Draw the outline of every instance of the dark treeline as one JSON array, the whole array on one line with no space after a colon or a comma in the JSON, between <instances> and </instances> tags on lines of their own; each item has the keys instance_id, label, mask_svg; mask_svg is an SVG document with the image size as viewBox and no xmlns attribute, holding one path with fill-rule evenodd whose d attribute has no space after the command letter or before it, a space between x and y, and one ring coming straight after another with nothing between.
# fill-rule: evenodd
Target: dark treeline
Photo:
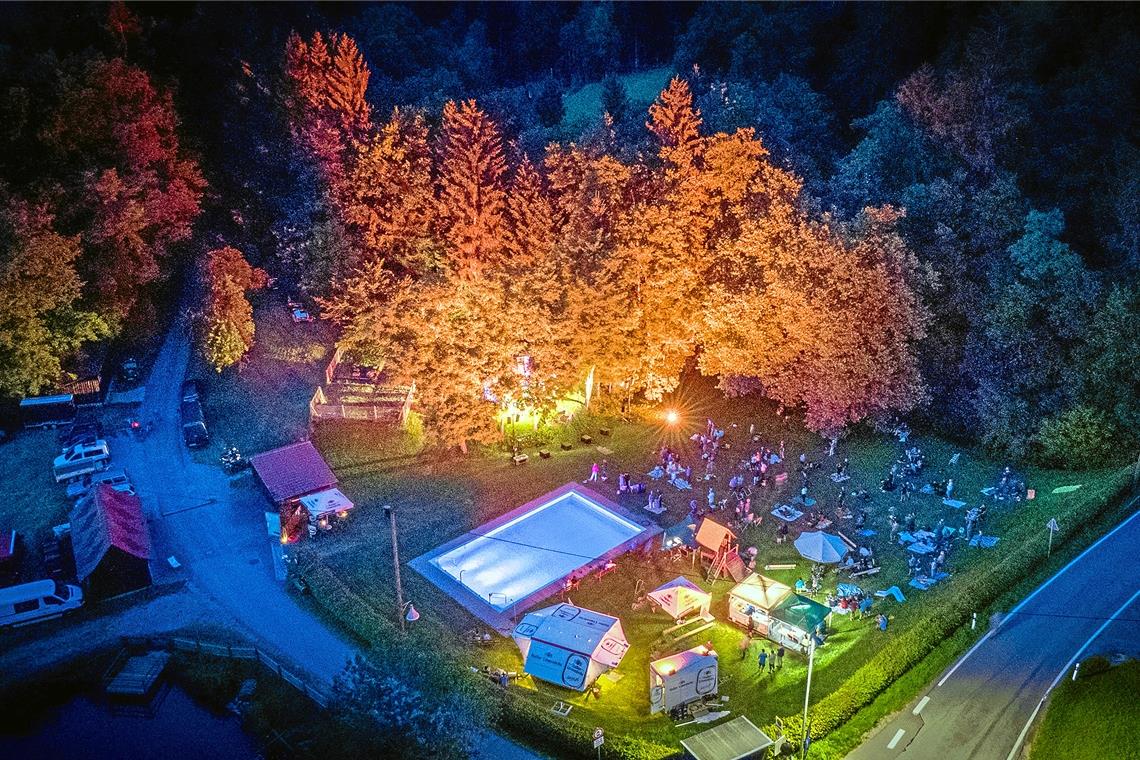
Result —
<instances>
[{"instance_id":1,"label":"dark treeline","mask_svg":"<svg viewBox=\"0 0 1140 760\"><path fill-rule=\"evenodd\" d=\"M753 127L775 164L803 179L803 203L821 218L848 225L869 205L905 209L898 226L906 244L930 274L920 295L933 316L917 353L928 399L918 412L943 429L1017 457L1033 453L1046 462L1099 463L1134 438L1140 418L1140 156L1137 145L1140 44L1137 11L1126 4L655 4L599 3L129 5L6 5L0 27L0 240L5 268L0 290L11 307L0 326L1 393L18 394L48 386L64 356L81 343L147 322L147 294L189 254L232 243L259 265L321 296L321 276L305 268L317 247L326 260L335 241L317 170L290 139L283 57L289 33L338 32L351 36L370 70L366 98L379 122L396 106L420 109L434 131L447 101L475 98L501 131L513 166L526 153L539 166L548 142L597 146L602 114L584 128L564 118L564 96L589 82L604 81L602 100L615 137L603 149L630 164L657 152L642 109L629 107L623 74L664 66L687 81L707 133ZM12 262L54 261L61 287L45 301L25 298ZM146 124L150 143L123 139L122 123ZM201 244L188 244L193 220Z\"/></svg>"}]
</instances>

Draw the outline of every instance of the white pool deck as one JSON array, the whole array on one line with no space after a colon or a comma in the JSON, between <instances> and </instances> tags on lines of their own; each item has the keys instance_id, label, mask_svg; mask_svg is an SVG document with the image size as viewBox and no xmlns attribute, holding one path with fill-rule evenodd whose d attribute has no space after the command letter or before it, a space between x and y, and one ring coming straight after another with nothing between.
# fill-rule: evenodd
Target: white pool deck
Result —
<instances>
[{"instance_id":1,"label":"white pool deck","mask_svg":"<svg viewBox=\"0 0 1140 760\"><path fill-rule=\"evenodd\" d=\"M426 577L470 612L505 636L513 627L513 620L537 603L559 592L568 576L587 574L614 558L639 547L661 533L661 528L649 519L632 513L613 501L577 483L570 483L531 501L411 561L409 565Z\"/></svg>"}]
</instances>

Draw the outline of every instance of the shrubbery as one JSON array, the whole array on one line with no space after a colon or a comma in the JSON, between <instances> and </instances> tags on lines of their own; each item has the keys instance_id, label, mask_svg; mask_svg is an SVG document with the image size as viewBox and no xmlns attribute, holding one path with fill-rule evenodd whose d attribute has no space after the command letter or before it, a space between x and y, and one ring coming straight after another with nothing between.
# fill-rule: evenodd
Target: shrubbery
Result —
<instances>
[{"instance_id":1,"label":"shrubbery","mask_svg":"<svg viewBox=\"0 0 1140 760\"><path fill-rule=\"evenodd\" d=\"M1044 422L1034 440L1035 448L1035 457L1042 465L1066 469L1090 469L1101 467L1117 458L1119 452L1120 432L1115 423L1104 413L1089 406L1078 406Z\"/></svg>"}]
</instances>

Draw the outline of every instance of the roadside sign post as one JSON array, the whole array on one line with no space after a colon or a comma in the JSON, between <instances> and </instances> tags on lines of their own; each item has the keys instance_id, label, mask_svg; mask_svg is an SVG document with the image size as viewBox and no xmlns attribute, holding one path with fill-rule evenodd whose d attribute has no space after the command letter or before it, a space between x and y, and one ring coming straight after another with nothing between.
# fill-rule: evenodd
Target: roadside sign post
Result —
<instances>
[{"instance_id":1,"label":"roadside sign post","mask_svg":"<svg viewBox=\"0 0 1140 760\"><path fill-rule=\"evenodd\" d=\"M1047 552L1047 557L1051 555L1051 545L1054 532L1060 529L1055 517L1053 518L1047 523L1047 528L1049 531L1049 542Z\"/></svg>"},{"instance_id":2,"label":"roadside sign post","mask_svg":"<svg viewBox=\"0 0 1140 760\"><path fill-rule=\"evenodd\" d=\"M598 760L601 760L601 747L604 743L604 730L600 727L596 727L593 733L593 745L597 752Z\"/></svg>"}]
</instances>

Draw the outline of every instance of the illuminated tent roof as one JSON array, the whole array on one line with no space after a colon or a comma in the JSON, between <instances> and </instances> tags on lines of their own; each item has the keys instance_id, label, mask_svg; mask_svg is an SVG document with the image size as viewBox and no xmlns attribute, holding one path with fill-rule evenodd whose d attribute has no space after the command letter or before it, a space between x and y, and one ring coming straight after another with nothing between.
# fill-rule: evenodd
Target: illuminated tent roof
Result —
<instances>
[{"instance_id":1,"label":"illuminated tent roof","mask_svg":"<svg viewBox=\"0 0 1140 760\"><path fill-rule=\"evenodd\" d=\"M586 689L600 674L619 664L629 646L619 619L568 604L560 604L527 614L511 633L524 658L524 671L534 677L581 691Z\"/></svg>"},{"instance_id":2,"label":"illuminated tent roof","mask_svg":"<svg viewBox=\"0 0 1140 760\"><path fill-rule=\"evenodd\" d=\"M784 584L762 575L754 573L732 589L730 595L741 599L746 602L766 611L772 609L786 596L791 593L791 588Z\"/></svg>"},{"instance_id":3,"label":"illuminated tent roof","mask_svg":"<svg viewBox=\"0 0 1140 760\"><path fill-rule=\"evenodd\" d=\"M772 740L743 715L730 721L680 741L683 747L696 760L739 760L753 755L775 744Z\"/></svg>"},{"instance_id":4,"label":"illuminated tent roof","mask_svg":"<svg viewBox=\"0 0 1140 760\"><path fill-rule=\"evenodd\" d=\"M675 579L664 584L647 595L653 600L668 614L675 619L680 618L695 610L707 611L711 599L711 595L689 580L680 576Z\"/></svg>"},{"instance_id":5,"label":"illuminated tent roof","mask_svg":"<svg viewBox=\"0 0 1140 760\"><path fill-rule=\"evenodd\" d=\"M772 617L789 624L805 632L810 632L826 619L831 610L826 606L798 594L789 594L780 601L770 612Z\"/></svg>"}]
</instances>

